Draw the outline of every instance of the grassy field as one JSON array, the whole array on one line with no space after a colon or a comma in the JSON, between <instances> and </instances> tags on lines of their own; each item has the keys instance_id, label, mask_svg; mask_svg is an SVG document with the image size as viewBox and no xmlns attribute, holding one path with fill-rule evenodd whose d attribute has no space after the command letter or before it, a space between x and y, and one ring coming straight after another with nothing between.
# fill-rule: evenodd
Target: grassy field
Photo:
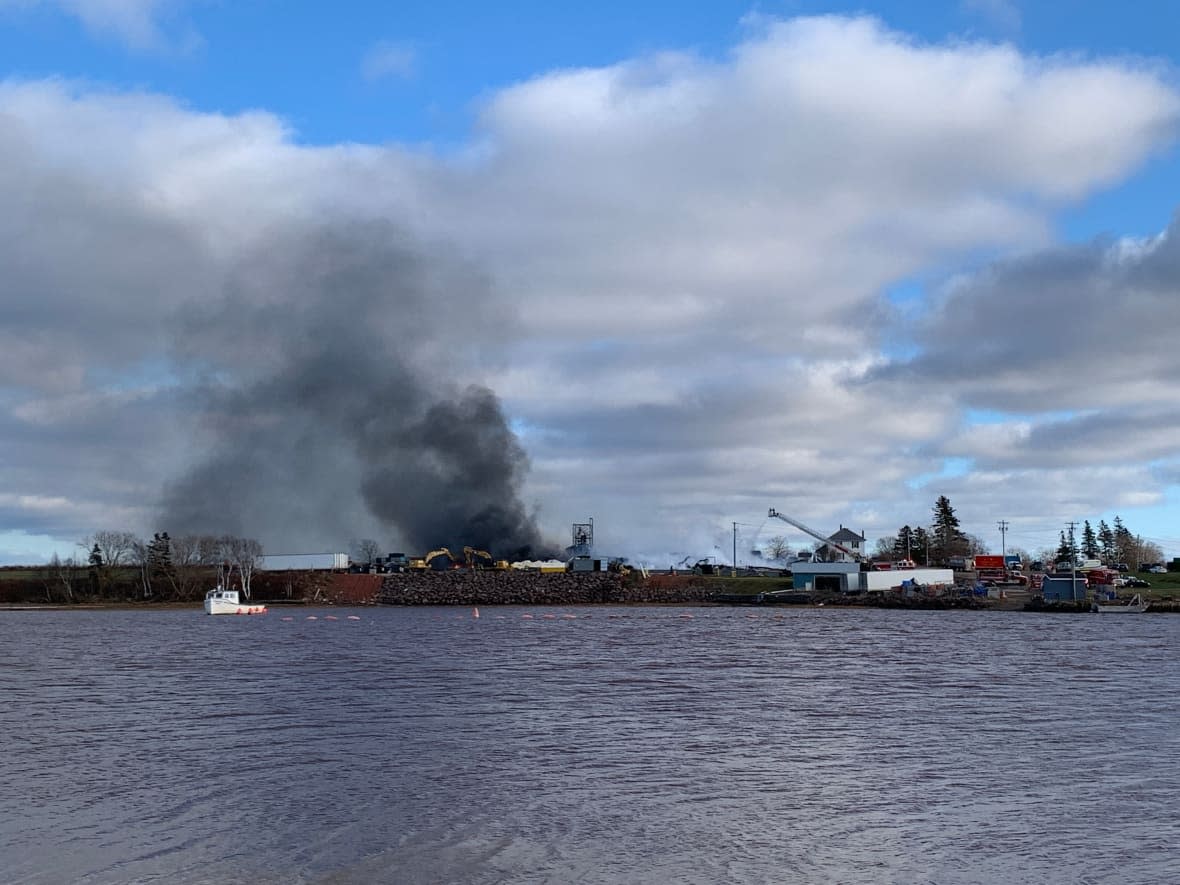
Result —
<instances>
[{"instance_id":1,"label":"grassy field","mask_svg":"<svg viewBox=\"0 0 1180 885\"><path fill-rule=\"evenodd\" d=\"M1164 574L1135 573L1135 576L1141 578L1150 584L1150 588L1122 588L1124 592L1138 592L1150 599L1166 599L1171 598L1180 599L1180 572L1171 572Z\"/></svg>"},{"instance_id":2,"label":"grassy field","mask_svg":"<svg viewBox=\"0 0 1180 885\"><path fill-rule=\"evenodd\" d=\"M46 572L46 568L14 567L0 567L0 581L18 581L39 580Z\"/></svg>"}]
</instances>

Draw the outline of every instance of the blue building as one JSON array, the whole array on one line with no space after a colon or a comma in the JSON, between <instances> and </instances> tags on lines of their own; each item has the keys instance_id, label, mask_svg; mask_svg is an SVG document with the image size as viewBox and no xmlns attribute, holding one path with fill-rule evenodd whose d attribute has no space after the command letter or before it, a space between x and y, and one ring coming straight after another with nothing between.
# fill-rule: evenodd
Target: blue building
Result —
<instances>
[{"instance_id":1,"label":"blue building","mask_svg":"<svg viewBox=\"0 0 1180 885\"><path fill-rule=\"evenodd\" d=\"M1041 588L1043 597L1046 602L1060 602L1083 601L1087 598L1087 583L1085 577L1080 575L1074 577L1066 575L1045 575Z\"/></svg>"}]
</instances>

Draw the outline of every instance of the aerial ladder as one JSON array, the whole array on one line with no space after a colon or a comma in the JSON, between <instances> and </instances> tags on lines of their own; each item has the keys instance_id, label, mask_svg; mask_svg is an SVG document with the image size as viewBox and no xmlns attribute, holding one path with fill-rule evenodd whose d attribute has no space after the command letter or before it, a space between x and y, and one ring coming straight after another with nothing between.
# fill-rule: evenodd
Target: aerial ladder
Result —
<instances>
[{"instance_id":1,"label":"aerial ladder","mask_svg":"<svg viewBox=\"0 0 1180 885\"><path fill-rule=\"evenodd\" d=\"M848 556L855 562L865 565L868 561L864 556L837 542L825 537L817 531L798 521L770 507L767 518L777 518L791 525L819 541L826 546L835 549Z\"/></svg>"}]
</instances>

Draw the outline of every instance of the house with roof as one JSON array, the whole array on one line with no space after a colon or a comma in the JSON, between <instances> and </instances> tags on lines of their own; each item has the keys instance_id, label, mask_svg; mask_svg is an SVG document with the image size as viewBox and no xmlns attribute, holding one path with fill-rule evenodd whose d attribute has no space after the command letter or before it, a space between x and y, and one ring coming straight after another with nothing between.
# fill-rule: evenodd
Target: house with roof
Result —
<instances>
[{"instance_id":1,"label":"house with roof","mask_svg":"<svg viewBox=\"0 0 1180 885\"><path fill-rule=\"evenodd\" d=\"M863 532L858 534L840 524L839 530L829 537L829 541L849 550L855 555L851 556L834 546L828 545L822 545L816 552L816 557L827 562L855 562L866 557L865 552L866 546Z\"/></svg>"}]
</instances>

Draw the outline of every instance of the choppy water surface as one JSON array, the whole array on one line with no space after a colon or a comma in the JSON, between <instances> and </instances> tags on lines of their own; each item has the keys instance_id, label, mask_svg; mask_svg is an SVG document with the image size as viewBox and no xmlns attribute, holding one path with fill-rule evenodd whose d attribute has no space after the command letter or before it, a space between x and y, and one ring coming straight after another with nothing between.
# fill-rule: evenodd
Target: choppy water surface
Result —
<instances>
[{"instance_id":1,"label":"choppy water surface","mask_svg":"<svg viewBox=\"0 0 1180 885\"><path fill-rule=\"evenodd\" d=\"M0 882L658 883L1179 882L1180 714L1177 707L1179 617L1057 616L1005 613L601 607L569 610L523 609L385 609L279 612L255 618L210 618L196 611L0 612Z\"/></svg>"}]
</instances>

